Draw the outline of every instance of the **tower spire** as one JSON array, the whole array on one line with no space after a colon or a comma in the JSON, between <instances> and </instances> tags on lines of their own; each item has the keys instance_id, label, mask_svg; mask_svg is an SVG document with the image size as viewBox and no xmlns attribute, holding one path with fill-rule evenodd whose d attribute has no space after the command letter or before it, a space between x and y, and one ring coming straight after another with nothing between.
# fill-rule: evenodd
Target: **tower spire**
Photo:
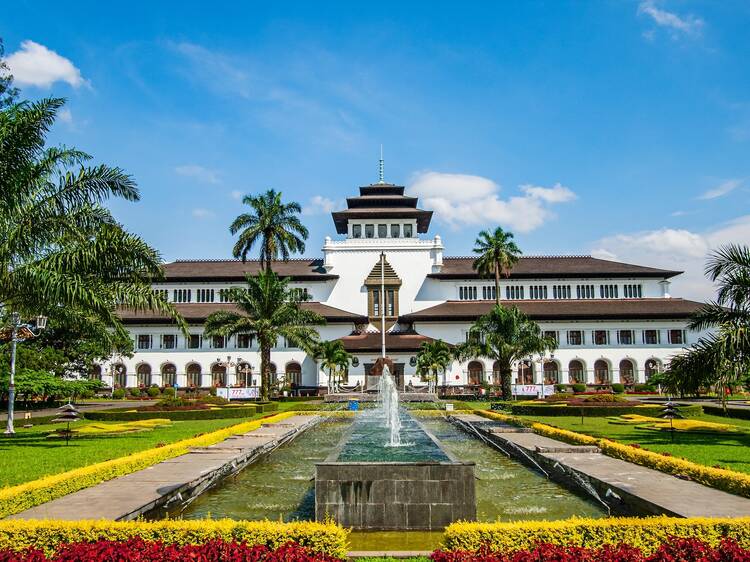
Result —
<instances>
[{"instance_id":1,"label":"tower spire","mask_svg":"<svg viewBox=\"0 0 750 562\"><path fill-rule=\"evenodd\" d=\"M383 146L381 143L380 148L379 173L379 179L378 183L381 184L385 184L384 175L384 167L383 150Z\"/></svg>"}]
</instances>

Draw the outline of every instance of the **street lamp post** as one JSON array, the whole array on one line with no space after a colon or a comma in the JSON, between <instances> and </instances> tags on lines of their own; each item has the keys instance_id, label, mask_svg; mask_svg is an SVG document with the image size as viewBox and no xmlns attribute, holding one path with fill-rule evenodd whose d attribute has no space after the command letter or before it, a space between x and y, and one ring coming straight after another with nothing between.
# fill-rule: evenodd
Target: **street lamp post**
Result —
<instances>
[{"instance_id":1,"label":"street lamp post","mask_svg":"<svg viewBox=\"0 0 750 562\"><path fill-rule=\"evenodd\" d=\"M15 434L14 425L15 376L16 366L16 351L17 343L33 337L38 337L46 326L47 318L44 316L37 316L35 325L25 323L21 322L19 313L13 312L11 316L11 366L9 383L8 402L8 410L5 434L11 435ZM37 331L32 330L35 327Z\"/></svg>"},{"instance_id":2,"label":"street lamp post","mask_svg":"<svg viewBox=\"0 0 750 562\"><path fill-rule=\"evenodd\" d=\"M229 377L228 369L235 366L240 364L243 358L238 357L236 362L233 362L231 356L227 356L227 360L222 362L220 358L217 358L216 365L220 366L225 368L225 372L227 388L227 400L229 401L231 400L228 382L228 375Z\"/></svg>"}]
</instances>

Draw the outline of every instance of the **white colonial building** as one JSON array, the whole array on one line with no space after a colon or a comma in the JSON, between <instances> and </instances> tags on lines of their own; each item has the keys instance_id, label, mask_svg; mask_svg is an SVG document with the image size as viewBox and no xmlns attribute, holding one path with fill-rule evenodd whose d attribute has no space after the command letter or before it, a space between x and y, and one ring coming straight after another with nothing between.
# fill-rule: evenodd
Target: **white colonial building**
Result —
<instances>
[{"instance_id":1,"label":"white colonial building","mask_svg":"<svg viewBox=\"0 0 750 562\"><path fill-rule=\"evenodd\" d=\"M472 266L473 258L445 256L441 236L428 236L432 212L417 208L417 199L404 195L404 187L380 182L360 188L360 196L347 198L347 210L332 213L338 238L325 237L321 257L274 263L274 271L291 279L291 286L310 297L303 305L323 314L328 323L319 329L321 339L340 339L355 358L348 374L348 385L366 384L369 371L381 352L381 315L385 306L387 353L394 362L399 385L421 384L415 372L415 356L421 343L432 338L452 343L464 342L472 322L494 305L494 280L479 276ZM555 353L516 365L516 383L541 383L633 384L646 381L651 373L661 370L671 357L699 336L686 330L686 319L700 304L670 295L670 279L680 272L596 259L589 256L524 256L500 285L502 304L518 306L559 342ZM257 344L249 334L228 339L203 337L203 322L212 311L235 308L225 298L225 289L243 285L245 274L258 272L259 262L207 259L164 264L164 279L153 288L163 292L190 324L190 337L185 337L171 321L155 313L125 312L122 316L132 335L137 353L131 358L115 358L100 367L104 382L118 386L175 385L180 387L253 386L259 383L260 354ZM310 356L281 340L272 352L273 368L280 379L308 392L326 389L327 376ZM499 375L491 362L480 358L464 363L454 363L439 384L455 391L483 383L498 384ZM385 271L381 273L380 254L385 254Z\"/></svg>"}]
</instances>

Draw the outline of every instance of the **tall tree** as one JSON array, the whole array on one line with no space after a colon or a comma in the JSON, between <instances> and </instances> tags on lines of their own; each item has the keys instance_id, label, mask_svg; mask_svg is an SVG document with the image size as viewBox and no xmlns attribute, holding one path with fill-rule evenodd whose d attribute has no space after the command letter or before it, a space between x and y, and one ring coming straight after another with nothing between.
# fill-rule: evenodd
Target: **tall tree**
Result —
<instances>
[{"instance_id":1,"label":"tall tree","mask_svg":"<svg viewBox=\"0 0 750 562\"><path fill-rule=\"evenodd\" d=\"M4 59L4 46L2 38L0 38L0 110L11 105L16 99L19 93L17 88L12 86L13 77Z\"/></svg>"},{"instance_id":2,"label":"tall tree","mask_svg":"<svg viewBox=\"0 0 750 562\"><path fill-rule=\"evenodd\" d=\"M229 302L234 302L239 311L218 311L211 314L206 320L204 333L210 337L215 335L229 337L239 334L249 334L258 340L261 353L261 398L265 400L270 398L271 378L271 350L280 338L285 338L311 355L317 342L318 333L314 326L325 324L325 319L316 313L304 308L288 286L288 279L279 278L273 271L265 270L254 276L246 276L246 286L230 288L227 294Z\"/></svg>"},{"instance_id":3,"label":"tall tree","mask_svg":"<svg viewBox=\"0 0 750 562\"><path fill-rule=\"evenodd\" d=\"M297 215L302 212L298 202L284 203L279 192L269 189L266 193L256 196L248 195L243 198L243 203L249 205L253 211L239 215L230 226L230 231L233 235L239 233L239 237L233 248L233 255L245 262L249 252L256 244L260 244L260 259L266 270L270 271L272 261L280 258L287 262L291 253L303 253L305 249L305 241L308 236L308 231Z\"/></svg>"},{"instance_id":4,"label":"tall tree","mask_svg":"<svg viewBox=\"0 0 750 562\"><path fill-rule=\"evenodd\" d=\"M351 360L351 355L345 350L342 342L338 340L331 340L329 341L321 341L316 347L314 351L313 356L320 364L323 369L327 369L329 374L328 379L328 389L329 393L335 391L336 382L340 380L340 375L345 372L349 365Z\"/></svg>"},{"instance_id":5,"label":"tall tree","mask_svg":"<svg viewBox=\"0 0 750 562\"><path fill-rule=\"evenodd\" d=\"M102 204L112 196L137 202L139 194L135 181L121 169L104 165L86 166L90 156L78 150L64 147L45 147L46 137L64 100L60 99L44 99L39 101L16 104L0 111L0 317L17 310L24 318L44 314L53 320L73 317L85 328L97 329L103 326L114 330L120 335L127 335L116 312L118 307L153 310L170 315L185 329L185 324L172 305L153 291L151 283L162 276L160 255L141 238L126 231Z\"/></svg>"},{"instance_id":6,"label":"tall tree","mask_svg":"<svg viewBox=\"0 0 750 562\"><path fill-rule=\"evenodd\" d=\"M489 313L479 318L470 329L468 341L456 347L455 354L460 361L481 357L489 359L499 363L503 399L508 400L512 398L511 381L513 364L526 359L533 354L541 354L554 351L556 344L554 339L544 337L539 325L530 319L515 306L507 308L496 305Z\"/></svg>"},{"instance_id":7,"label":"tall tree","mask_svg":"<svg viewBox=\"0 0 750 562\"><path fill-rule=\"evenodd\" d=\"M717 298L701 307L690 320L689 327L694 330L716 329L714 333L702 337L683 354L676 356L671 360L667 373L668 380L674 381L674 386L679 389L696 389L707 382L715 385L720 393L723 407L726 412L726 388L739 382L745 375L750 367L750 247L736 244L730 244L719 248L710 255L705 269L706 275L717 285Z\"/></svg>"},{"instance_id":8,"label":"tall tree","mask_svg":"<svg viewBox=\"0 0 750 562\"><path fill-rule=\"evenodd\" d=\"M472 266L482 275L494 275L496 304L500 305L500 275L509 276L512 268L517 262L522 252L513 240L514 236L511 232L504 231L500 226L493 231L483 230L479 234L475 242L474 253L478 255Z\"/></svg>"},{"instance_id":9,"label":"tall tree","mask_svg":"<svg viewBox=\"0 0 750 562\"><path fill-rule=\"evenodd\" d=\"M416 367L417 373L428 380L428 392L434 392L437 386L438 378L439 374L445 372L451 364L454 358L451 347L440 339L422 343L416 357Z\"/></svg>"}]
</instances>

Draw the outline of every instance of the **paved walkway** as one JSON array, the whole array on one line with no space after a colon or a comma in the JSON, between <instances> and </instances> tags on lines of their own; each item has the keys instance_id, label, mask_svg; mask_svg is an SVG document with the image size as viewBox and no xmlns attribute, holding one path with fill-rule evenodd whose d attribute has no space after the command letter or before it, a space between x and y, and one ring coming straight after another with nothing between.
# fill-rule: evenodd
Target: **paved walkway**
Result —
<instances>
[{"instance_id":1,"label":"paved walkway","mask_svg":"<svg viewBox=\"0 0 750 562\"><path fill-rule=\"evenodd\" d=\"M76 407L82 412L95 410L96 411L120 408L134 408L148 406L156 404L157 400L120 400L116 401L86 402L75 403ZM32 419L34 418L51 416L59 414L59 408L43 408L36 410L30 410ZM26 411L18 408L19 404L17 402L14 417L14 422L16 426L21 426L24 422L24 415ZM0 421L5 421L7 418L7 412L0 414Z\"/></svg>"},{"instance_id":2,"label":"paved walkway","mask_svg":"<svg viewBox=\"0 0 750 562\"><path fill-rule=\"evenodd\" d=\"M30 509L10 517L21 519L37 519L50 518L70 520L97 519L131 520L174 499L186 498L203 490L227 475L235 472L259 456L272 450L282 443L291 439L318 421L318 415L296 415L275 423L265 424L261 428L242 435L233 436L221 442L208 447L198 449L131 474L110 480Z\"/></svg>"},{"instance_id":3,"label":"paved walkway","mask_svg":"<svg viewBox=\"0 0 750 562\"><path fill-rule=\"evenodd\" d=\"M533 433L517 431L514 427L473 414L462 415L458 414L455 418L472 425L494 440L509 442L519 447L542 464L560 469L574 470L618 494L635 496L665 514L683 517L737 517L750 515L750 499L723 492L694 482L684 480L661 472L607 456L599 452L592 452L592 447L578 447Z\"/></svg>"}]
</instances>

